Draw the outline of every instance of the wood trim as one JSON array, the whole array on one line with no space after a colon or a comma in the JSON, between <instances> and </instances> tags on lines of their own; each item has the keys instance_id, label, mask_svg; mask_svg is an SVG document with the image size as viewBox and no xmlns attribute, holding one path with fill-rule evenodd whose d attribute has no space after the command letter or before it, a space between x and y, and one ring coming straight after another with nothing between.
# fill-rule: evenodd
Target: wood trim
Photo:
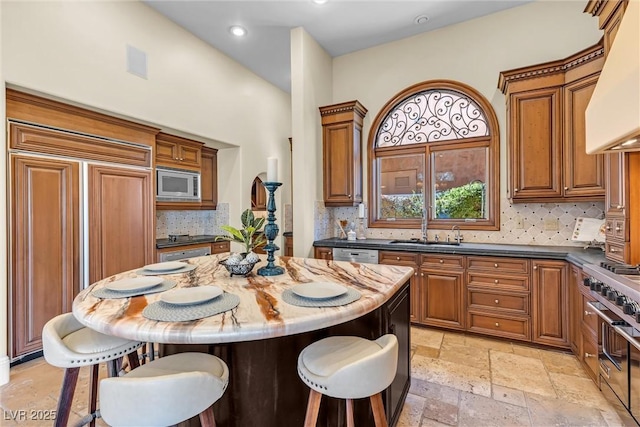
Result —
<instances>
[{"instance_id":1,"label":"wood trim","mask_svg":"<svg viewBox=\"0 0 640 427\"><path fill-rule=\"evenodd\" d=\"M159 129L93 111L61 102L11 89L6 89L6 118L48 126L64 130L73 131L106 138L152 146L155 142L155 136L159 131Z\"/></svg>"},{"instance_id":2,"label":"wood trim","mask_svg":"<svg viewBox=\"0 0 640 427\"><path fill-rule=\"evenodd\" d=\"M355 119L360 118L360 124L362 124L362 120L368 111L358 100L352 101L321 107L319 109L322 119L322 124L332 124L344 121L352 121Z\"/></svg>"},{"instance_id":3,"label":"wood trim","mask_svg":"<svg viewBox=\"0 0 640 427\"><path fill-rule=\"evenodd\" d=\"M10 134L9 147L13 149L88 160L92 160L117 163L143 167L151 167L152 159L150 147L122 143L78 134L18 123L9 123L9 130Z\"/></svg>"},{"instance_id":4,"label":"wood trim","mask_svg":"<svg viewBox=\"0 0 640 427\"><path fill-rule=\"evenodd\" d=\"M498 87L503 93L507 95L514 92L533 89L532 84L536 87L546 87L554 85L562 85L566 83L565 78L565 74L577 67L581 67L587 63L599 60L604 61L604 51L603 38L598 43L583 50L564 59L514 69L501 72L499 76ZM598 72L602 67L602 63L595 66L593 72ZM524 86L523 82L529 81L528 85ZM531 84L532 79L536 80ZM551 81L551 77L556 80Z\"/></svg>"}]
</instances>

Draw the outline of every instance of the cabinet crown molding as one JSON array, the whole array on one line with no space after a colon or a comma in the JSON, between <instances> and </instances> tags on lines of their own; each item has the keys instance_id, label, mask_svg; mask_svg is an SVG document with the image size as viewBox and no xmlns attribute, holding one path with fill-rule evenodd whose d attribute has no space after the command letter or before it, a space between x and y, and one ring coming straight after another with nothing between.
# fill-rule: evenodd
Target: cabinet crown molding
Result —
<instances>
[{"instance_id":1,"label":"cabinet crown molding","mask_svg":"<svg viewBox=\"0 0 640 427\"><path fill-rule=\"evenodd\" d=\"M355 100L339 104L336 104L319 108L321 116L325 116L332 115L338 113L346 112L351 111L356 113L363 118L368 111L359 101Z\"/></svg>"},{"instance_id":2,"label":"cabinet crown molding","mask_svg":"<svg viewBox=\"0 0 640 427\"><path fill-rule=\"evenodd\" d=\"M501 72L499 77L498 88L506 95L509 85L514 82L558 74L564 74L577 67L599 59L604 59L604 47L602 38L598 43L564 59L544 63L531 66L522 67ZM560 84L566 83L564 79Z\"/></svg>"}]
</instances>

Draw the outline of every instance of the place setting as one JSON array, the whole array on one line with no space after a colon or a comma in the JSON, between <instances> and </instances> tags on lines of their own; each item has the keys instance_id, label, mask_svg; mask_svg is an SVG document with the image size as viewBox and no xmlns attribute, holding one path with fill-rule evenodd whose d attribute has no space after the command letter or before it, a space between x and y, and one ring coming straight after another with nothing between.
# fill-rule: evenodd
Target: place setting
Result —
<instances>
[{"instance_id":1,"label":"place setting","mask_svg":"<svg viewBox=\"0 0 640 427\"><path fill-rule=\"evenodd\" d=\"M176 282L159 277L130 277L108 282L102 287L93 291L92 295L97 298L110 299L127 298L142 295L163 292L171 289L176 286Z\"/></svg>"},{"instance_id":2,"label":"place setting","mask_svg":"<svg viewBox=\"0 0 640 427\"><path fill-rule=\"evenodd\" d=\"M361 298L361 293L354 289L332 282L310 282L300 284L285 290L282 294L282 299L289 304L304 307L332 307L345 305L356 301Z\"/></svg>"},{"instance_id":3,"label":"place setting","mask_svg":"<svg viewBox=\"0 0 640 427\"><path fill-rule=\"evenodd\" d=\"M174 274L179 274L191 271L197 268L197 266L189 263L178 261L167 261L169 262L164 262L146 265L140 269L135 271L136 274L144 276L152 276Z\"/></svg>"},{"instance_id":4,"label":"place setting","mask_svg":"<svg viewBox=\"0 0 640 427\"><path fill-rule=\"evenodd\" d=\"M239 304L240 299L237 295L226 292L218 286L198 286L175 289L160 295L159 300L146 306L142 312L143 317L151 320L176 322L181 321L190 321L212 316L235 308Z\"/></svg>"}]
</instances>

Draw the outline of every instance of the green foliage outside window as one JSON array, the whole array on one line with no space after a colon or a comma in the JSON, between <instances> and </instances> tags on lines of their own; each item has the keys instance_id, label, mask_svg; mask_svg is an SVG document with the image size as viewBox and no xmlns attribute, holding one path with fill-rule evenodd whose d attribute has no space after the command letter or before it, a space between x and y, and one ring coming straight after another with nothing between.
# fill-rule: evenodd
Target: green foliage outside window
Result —
<instances>
[{"instance_id":1,"label":"green foliage outside window","mask_svg":"<svg viewBox=\"0 0 640 427\"><path fill-rule=\"evenodd\" d=\"M472 219L474 218L479 219L484 218L484 207L485 199L484 195L485 187L484 183L478 182L473 182L461 186L452 188L448 190L436 193L436 218Z\"/></svg>"},{"instance_id":2,"label":"green foliage outside window","mask_svg":"<svg viewBox=\"0 0 640 427\"><path fill-rule=\"evenodd\" d=\"M384 219L392 218L401 219L409 219L422 218L422 213L424 206L424 199L422 193L417 193L413 192L413 194L408 195L381 195L381 218Z\"/></svg>"}]
</instances>

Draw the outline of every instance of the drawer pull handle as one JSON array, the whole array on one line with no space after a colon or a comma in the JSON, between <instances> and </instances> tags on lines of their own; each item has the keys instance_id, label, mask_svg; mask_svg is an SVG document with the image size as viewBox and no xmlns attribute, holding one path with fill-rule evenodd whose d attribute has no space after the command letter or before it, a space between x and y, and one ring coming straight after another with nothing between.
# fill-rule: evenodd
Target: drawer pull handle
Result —
<instances>
[{"instance_id":1,"label":"drawer pull handle","mask_svg":"<svg viewBox=\"0 0 640 427\"><path fill-rule=\"evenodd\" d=\"M611 231L611 226L609 225L607 225L606 228L607 231Z\"/></svg>"},{"instance_id":2,"label":"drawer pull handle","mask_svg":"<svg viewBox=\"0 0 640 427\"><path fill-rule=\"evenodd\" d=\"M444 261L445 260L441 259L440 258L439 263L443 264L441 263L444 263Z\"/></svg>"},{"instance_id":3,"label":"drawer pull handle","mask_svg":"<svg viewBox=\"0 0 640 427\"><path fill-rule=\"evenodd\" d=\"M414 276L417 276L418 275L417 271L415 274L414 272Z\"/></svg>"},{"instance_id":4,"label":"drawer pull handle","mask_svg":"<svg viewBox=\"0 0 640 427\"><path fill-rule=\"evenodd\" d=\"M495 304L499 304L499 300L497 298L495 301Z\"/></svg>"},{"instance_id":5,"label":"drawer pull handle","mask_svg":"<svg viewBox=\"0 0 640 427\"><path fill-rule=\"evenodd\" d=\"M537 270L538 268L537 264L536 266L535 264L533 267L534 270Z\"/></svg>"},{"instance_id":6,"label":"drawer pull handle","mask_svg":"<svg viewBox=\"0 0 640 427\"><path fill-rule=\"evenodd\" d=\"M594 314L594 313L587 310L585 310L584 313L585 316L589 316Z\"/></svg>"},{"instance_id":7,"label":"drawer pull handle","mask_svg":"<svg viewBox=\"0 0 640 427\"><path fill-rule=\"evenodd\" d=\"M496 278L494 281L495 284L498 284L499 282L498 278L497 280Z\"/></svg>"},{"instance_id":8,"label":"drawer pull handle","mask_svg":"<svg viewBox=\"0 0 640 427\"><path fill-rule=\"evenodd\" d=\"M612 247L610 249L611 254L612 253L613 253L617 252L616 248Z\"/></svg>"},{"instance_id":9,"label":"drawer pull handle","mask_svg":"<svg viewBox=\"0 0 640 427\"><path fill-rule=\"evenodd\" d=\"M495 268L498 268L498 264L496 262L494 265Z\"/></svg>"},{"instance_id":10,"label":"drawer pull handle","mask_svg":"<svg viewBox=\"0 0 640 427\"><path fill-rule=\"evenodd\" d=\"M596 355L586 352L585 351L584 356L586 358L593 357Z\"/></svg>"},{"instance_id":11,"label":"drawer pull handle","mask_svg":"<svg viewBox=\"0 0 640 427\"><path fill-rule=\"evenodd\" d=\"M520 190L518 188L514 188L514 192L518 192Z\"/></svg>"},{"instance_id":12,"label":"drawer pull handle","mask_svg":"<svg viewBox=\"0 0 640 427\"><path fill-rule=\"evenodd\" d=\"M396 257L397 260L400 260L400 257Z\"/></svg>"},{"instance_id":13,"label":"drawer pull handle","mask_svg":"<svg viewBox=\"0 0 640 427\"><path fill-rule=\"evenodd\" d=\"M421 273L421 277L424 277L424 273Z\"/></svg>"},{"instance_id":14,"label":"drawer pull handle","mask_svg":"<svg viewBox=\"0 0 640 427\"><path fill-rule=\"evenodd\" d=\"M617 209L622 209L625 207L622 205L617 205Z\"/></svg>"},{"instance_id":15,"label":"drawer pull handle","mask_svg":"<svg viewBox=\"0 0 640 427\"><path fill-rule=\"evenodd\" d=\"M565 186L564 189L565 191L569 190L569 187Z\"/></svg>"},{"instance_id":16,"label":"drawer pull handle","mask_svg":"<svg viewBox=\"0 0 640 427\"><path fill-rule=\"evenodd\" d=\"M621 231L621 227L617 226L616 228L615 226L615 231Z\"/></svg>"},{"instance_id":17,"label":"drawer pull handle","mask_svg":"<svg viewBox=\"0 0 640 427\"><path fill-rule=\"evenodd\" d=\"M500 327L500 325L497 321L495 324L496 327Z\"/></svg>"}]
</instances>

